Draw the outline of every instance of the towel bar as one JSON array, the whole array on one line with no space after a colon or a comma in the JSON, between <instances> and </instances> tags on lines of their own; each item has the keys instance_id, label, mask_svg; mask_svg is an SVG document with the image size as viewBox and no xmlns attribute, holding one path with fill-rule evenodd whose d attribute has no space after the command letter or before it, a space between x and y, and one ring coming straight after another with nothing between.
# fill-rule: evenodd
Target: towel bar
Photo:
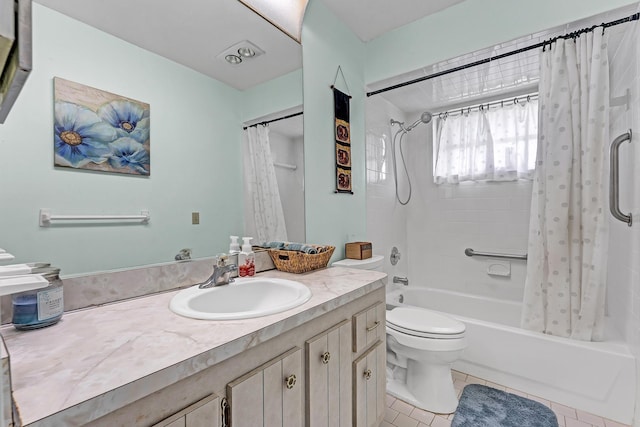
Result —
<instances>
[{"instance_id":1,"label":"towel bar","mask_svg":"<svg viewBox=\"0 0 640 427\"><path fill-rule=\"evenodd\" d=\"M144 223L148 223L150 219L149 211L141 211L141 215L53 215L49 209L40 209L39 224L42 227L49 226L54 221L91 221L134 220L138 220Z\"/></svg>"}]
</instances>

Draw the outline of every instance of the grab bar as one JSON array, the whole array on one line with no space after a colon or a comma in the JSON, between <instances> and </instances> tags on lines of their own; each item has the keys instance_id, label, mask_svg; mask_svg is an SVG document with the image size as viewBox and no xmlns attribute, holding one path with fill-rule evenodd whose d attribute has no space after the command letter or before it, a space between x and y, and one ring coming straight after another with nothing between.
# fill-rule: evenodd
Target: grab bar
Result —
<instances>
[{"instance_id":1,"label":"grab bar","mask_svg":"<svg viewBox=\"0 0 640 427\"><path fill-rule=\"evenodd\" d=\"M49 209L40 209L39 224L42 227L49 226L54 221L62 220L75 221L81 221L92 220L96 221L119 220L136 220L141 221L144 223L148 223L150 219L149 211L142 211L140 215L53 215Z\"/></svg>"},{"instance_id":2,"label":"grab bar","mask_svg":"<svg viewBox=\"0 0 640 427\"><path fill-rule=\"evenodd\" d=\"M510 259L521 260L527 260L528 256L527 254L522 255L516 254L505 254L499 253L481 252L477 252L470 248L466 248L464 252L466 256L472 257L473 256L482 256L494 258Z\"/></svg>"},{"instance_id":3,"label":"grab bar","mask_svg":"<svg viewBox=\"0 0 640 427\"><path fill-rule=\"evenodd\" d=\"M614 218L626 223L630 228L632 225L632 214L626 215L621 212L619 205L619 148L622 143L626 141L631 142L632 136L632 132L630 129L629 131L619 136L612 142L610 150L610 211Z\"/></svg>"}]
</instances>

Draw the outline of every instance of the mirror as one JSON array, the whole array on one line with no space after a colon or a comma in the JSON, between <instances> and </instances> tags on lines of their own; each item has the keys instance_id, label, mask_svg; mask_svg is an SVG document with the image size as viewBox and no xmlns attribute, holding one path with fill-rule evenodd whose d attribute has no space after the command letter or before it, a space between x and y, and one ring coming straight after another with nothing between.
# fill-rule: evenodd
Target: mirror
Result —
<instances>
[{"instance_id":1,"label":"mirror","mask_svg":"<svg viewBox=\"0 0 640 427\"><path fill-rule=\"evenodd\" d=\"M245 236L254 236L254 243L262 243L266 241L281 240L295 242L306 242L304 192L304 158L303 113L299 111L294 113L286 112L277 113L264 118L250 121L260 123L253 126L267 126L267 132L260 133L268 142L269 149L268 157L256 150L249 150L249 144L257 144L258 140L250 138L249 131L245 132L243 144L243 165L245 189L244 207L245 217ZM254 206L261 203L282 205L282 217L286 231L286 237L276 237L272 234L256 232L256 223L268 223L267 230L275 230L280 219L264 215L256 219ZM263 177L259 175L270 173L270 170L255 172L254 163L266 157L270 158L277 183L277 191L259 191L254 182L259 179L263 187L270 182L268 176ZM270 200L260 200L261 196ZM252 155L258 157L252 160ZM275 214L279 216L278 209Z\"/></svg>"},{"instance_id":2,"label":"mirror","mask_svg":"<svg viewBox=\"0 0 640 427\"><path fill-rule=\"evenodd\" d=\"M205 258L228 250L229 234L243 234L242 122L244 117L257 117L301 104L301 46L235 0L168 2L143 2L84 0L41 0L33 4L33 69L0 132L0 247L17 256L12 263L49 262L61 268L63 277L172 261L181 248L192 248L192 258ZM58 77L150 104L150 146L151 172L148 177L54 167L54 131L53 78ZM138 215L148 210L150 221L124 220L54 221L48 226L38 225L39 210L48 208L52 215ZM266 53L234 67L219 56L228 48L247 39ZM66 9L57 12L47 6ZM273 63L285 65L279 69Z\"/></svg>"}]
</instances>

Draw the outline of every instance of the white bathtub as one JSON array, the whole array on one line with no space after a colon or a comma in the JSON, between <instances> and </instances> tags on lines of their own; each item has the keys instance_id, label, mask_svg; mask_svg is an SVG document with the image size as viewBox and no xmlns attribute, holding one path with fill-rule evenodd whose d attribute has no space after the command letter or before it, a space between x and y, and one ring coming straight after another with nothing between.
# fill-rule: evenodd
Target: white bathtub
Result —
<instances>
[{"instance_id":1,"label":"white bathtub","mask_svg":"<svg viewBox=\"0 0 640 427\"><path fill-rule=\"evenodd\" d=\"M622 340L612 331L607 331L607 341L594 343L576 341L542 334L525 330L519 328L521 303L512 302L442 290L426 288L407 288L387 293L387 303L391 305L410 305L447 313L465 323L468 347L453 368L472 375L626 424L631 424L635 400L635 360ZM402 294L403 303L398 302Z\"/></svg>"}]
</instances>

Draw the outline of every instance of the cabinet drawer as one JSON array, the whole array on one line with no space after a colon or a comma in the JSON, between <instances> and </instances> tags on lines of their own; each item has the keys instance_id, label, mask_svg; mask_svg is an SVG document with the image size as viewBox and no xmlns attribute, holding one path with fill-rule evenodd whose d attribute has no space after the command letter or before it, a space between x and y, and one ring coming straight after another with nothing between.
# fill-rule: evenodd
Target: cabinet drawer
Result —
<instances>
[{"instance_id":1,"label":"cabinet drawer","mask_svg":"<svg viewBox=\"0 0 640 427\"><path fill-rule=\"evenodd\" d=\"M358 353L379 339L384 341L385 331L385 304L380 302L354 315L352 319L353 341L353 352Z\"/></svg>"}]
</instances>

